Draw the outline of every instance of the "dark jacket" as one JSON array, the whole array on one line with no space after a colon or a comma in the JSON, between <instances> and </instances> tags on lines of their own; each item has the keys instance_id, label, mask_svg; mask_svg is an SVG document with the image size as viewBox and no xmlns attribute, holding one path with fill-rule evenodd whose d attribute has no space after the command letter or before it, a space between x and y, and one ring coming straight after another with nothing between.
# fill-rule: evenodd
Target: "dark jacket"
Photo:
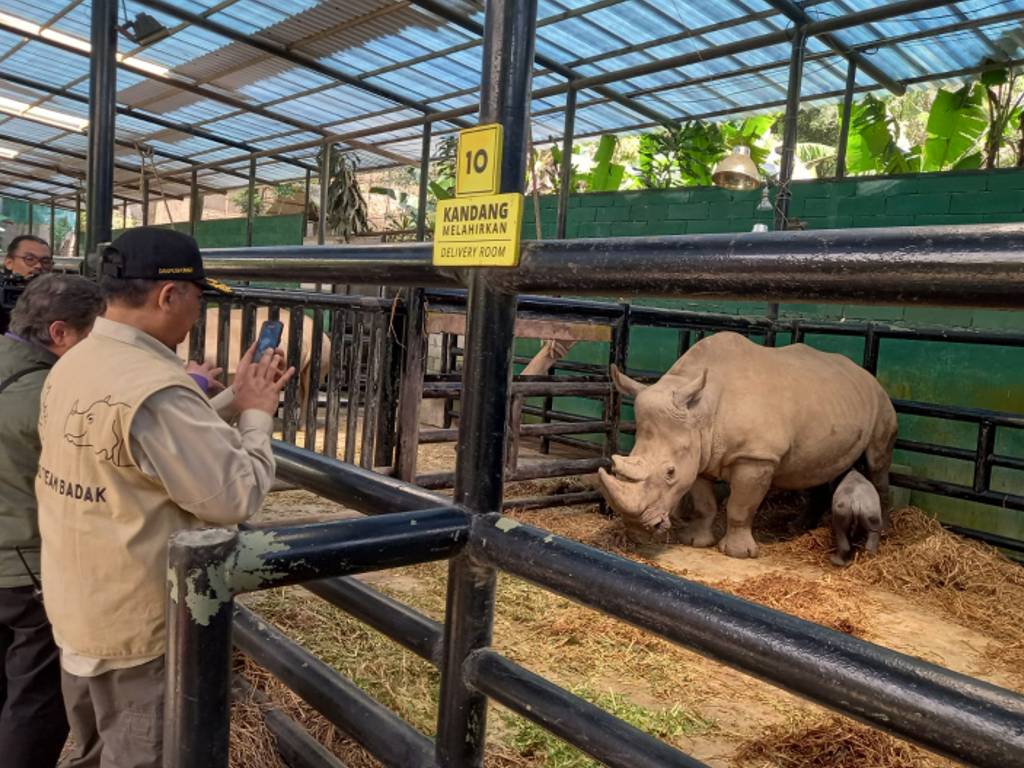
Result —
<instances>
[{"instance_id":1,"label":"dark jacket","mask_svg":"<svg viewBox=\"0 0 1024 768\"><path fill-rule=\"evenodd\" d=\"M0 387L21 370L40 368L19 378L0 392L0 588L29 586L33 583L15 548L20 548L32 571L39 574L39 536L34 482L41 448L37 428L41 390L49 368L56 362L56 356L42 347L8 336L0 336Z\"/></svg>"}]
</instances>

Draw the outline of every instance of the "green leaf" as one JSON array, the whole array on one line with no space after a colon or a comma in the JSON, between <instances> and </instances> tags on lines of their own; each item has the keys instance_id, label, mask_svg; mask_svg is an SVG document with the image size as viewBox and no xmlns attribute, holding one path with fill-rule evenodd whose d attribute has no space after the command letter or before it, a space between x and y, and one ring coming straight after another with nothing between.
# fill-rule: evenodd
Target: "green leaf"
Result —
<instances>
[{"instance_id":1,"label":"green leaf","mask_svg":"<svg viewBox=\"0 0 1024 768\"><path fill-rule=\"evenodd\" d=\"M801 163L808 168L814 168L822 163L835 158L837 153L837 148L822 144L809 142L798 144L796 150Z\"/></svg>"},{"instance_id":2,"label":"green leaf","mask_svg":"<svg viewBox=\"0 0 1024 768\"><path fill-rule=\"evenodd\" d=\"M778 119L778 116L770 114L746 118L742 123L739 130L741 134L746 137L757 139L763 136L771 129Z\"/></svg>"},{"instance_id":3,"label":"green leaf","mask_svg":"<svg viewBox=\"0 0 1024 768\"><path fill-rule=\"evenodd\" d=\"M958 161L952 170L956 171L967 170L976 170L981 168L983 157L982 152L978 151L965 156Z\"/></svg>"},{"instance_id":4,"label":"green leaf","mask_svg":"<svg viewBox=\"0 0 1024 768\"><path fill-rule=\"evenodd\" d=\"M958 161L973 149L987 128L988 116L984 106L985 90L969 83L953 93L942 89L937 93L929 114L927 125L928 137L925 143L921 170L928 171L940 171L956 165Z\"/></svg>"}]
</instances>

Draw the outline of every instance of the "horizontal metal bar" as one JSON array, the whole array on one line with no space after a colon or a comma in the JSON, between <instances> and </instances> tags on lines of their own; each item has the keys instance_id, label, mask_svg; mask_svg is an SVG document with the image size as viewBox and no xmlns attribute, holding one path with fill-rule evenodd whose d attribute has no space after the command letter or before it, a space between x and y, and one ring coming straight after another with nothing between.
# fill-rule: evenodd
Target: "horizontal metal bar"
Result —
<instances>
[{"instance_id":1,"label":"horizontal metal bar","mask_svg":"<svg viewBox=\"0 0 1024 768\"><path fill-rule=\"evenodd\" d=\"M503 503L503 510L522 510L588 504L600 502L604 496L598 491L586 491L535 497L505 499Z\"/></svg>"},{"instance_id":2,"label":"horizontal metal bar","mask_svg":"<svg viewBox=\"0 0 1024 768\"><path fill-rule=\"evenodd\" d=\"M806 334L862 336L872 329L878 338L1008 346L1024 346L1024 333L1015 332L949 328L937 326L896 326L873 322L829 322L798 319L785 319L775 322L767 318L739 316L720 313L631 305L630 310L630 326L675 328L686 330L735 330L747 333L763 333L771 330L786 334L798 328ZM572 318L613 322L623 315L622 305L602 301L522 295L518 299L518 312L534 312L540 317ZM426 293L432 310L445 311L463 311L465 306L465 291L435 289ZM558 367L573 370L571 362L559 361Z\"/></svg>"},{"instance_id":3,"label":"horizontal metal bar","mask_svg":"<svg viewBox=\"0 0 1024 768\"><path fill-rule=\"evenodd\" d=\"M975 451L971 449L964 449L904 439L897 439L895 446L896 450L901 450L952 459L973 462L976 456Z\"/></svg>"},{"instance_id":4,"label":"horizontal metal bar","mask_svg":"<svg viewBox=\"0 0 1024 768\"><path fill-rule=\"evenodd\" d=\"M431 493L416 485L391 478L375 472L344 463L280 441L274 440L272 444L277 465L277 477L340 504L366 514L376 514L408 510L419 510L450 506L451 500Z\"/></svg>"},{"instance_id":5,"label":"horizontal metal bar","mask_svg":"<svg viewBox=\"0 0 1024 768\"><path fill-rule=\"evenodd\" d=\"M219 278L256 279L282 279L290 281L449 287L462 284L453 272L439 270L431 265L431 244L405 243L394 245L358 246L303 246L208 249L202 252L206 273Z\"/></svg>"},{"instance_id":6,"label":"horizontal metal bar","mask_svg":"<svg viewBox=\"0 0 1024 768\"><path fill-rule=\"evenodd\" d=\"M285 307L300 306L325 306L358 309L362 311L392 311L393 301L367 296L336 294L305 290L266 289L237 286L232 286L232 297L226 297L221 293L214 294L219 303L227 299L236 305L246 302Z\"/></svg>"},{"instance_id":7,"label":"horizontal metal bar","mask_svg":"<svg viewBox=\"0 0 1024 768\"><path fill-rule=\"evenodd\" d=\"M989 462L992 466L1024 471L1024 459L998 454L992 454L989 458Z\"/></svg>"},{"instance_id":8,"label":"horizontal metal bar","mask_svg":"<svg viewBox=\"0 0 1024 768\"><path fill-rule=\"evenodd\" d=\"M1024 542L1017 539L1010 538L989 532L971 528L948 524L943 524L946 529L961 536L978 540L996 547L1020 553L1024 553Z\"/></svg>"},{"instance_id":9,"label":"horizontal metal bar","mask_svg":"<svg viewBox=\"0 0 1024 768\"><path fill-rule=\"evenodd\" d=\"M493 651L477 650L466 659L463 669L466 681L469 685L515 712L529 719L612 768L706 768L705 764L686 755L667 744L528 670Z\"/></svg>"},{"instance_id":10,"label":"horizontal metal bar","mask_svg":"<svg viewBox=\"0 0 1024 768\"><path fill-rule=\"evenodd\" d=\"M612 615L804 697L947 756L986 768L1024 764L1024 698L1020 695L652 568L602 552L497 515L473 520L470 552L485 562L569 598Z\"/></svg>"},{"instance_id":11,"label":"horizontal metal bar","mask_svg":"<svg viewBox=\"0 0 1024 768\"><path fill-rule=\"evenodd\" d=\"M805 231L524 242L519 268L488 270L487 279L495 289L510 292L663 296L783 301L789 300L864 303L911 303L1016 309L1024 306L1024 292L1017 289L1024 266L1024 224L988 224L955 226ZM404 244L387 246L336 246L236 249L215 249L203 252L210 273L220 277L257 278L274 277L344 283L412 284L426 287L459 285L457 274L431 266L431 244Z\"/></svg>"},{"instance_id":12,"label":"horizontal metal bar","mask_svg":"<svg viewBox=\"0 0 1024 768\"><path fill-rule=\"evenodd\" d=\"M520 427L519 434L524 437L531 437L566 434L580 434L603 433L609 429L609 423L601 421L586 421L575 423L534 424L527 424ZM421 444L427 444L453 442L458 439L458 429L440 429L422 430L419 435Z\"/></svg>"},{"instance_id":13,"label":"horizontal metal bar","mask_svg":"<svg viewBox=\"0 0 1024 768\"><path fill-rule=\"evenodd\" d=\"M274 705L271 699L262 691L252 686L249 680L236 673L233 679L233 694L236 699L251 700L256 704L268 729L274 738L276 749L288 768L346 768L337 757L332 754L305 729L292 718Z\"/></svg>"},{"instance_id":14,"label":"horizontal metal bar","mask_svg":"<svg viewBox=\"0 0 1024 768\"><path fill-rule=\"evenodd\" d=\"M1024 495L1005 493L991 490L980 492L975 491L972 487L943 481L920 478L900 473L891 473L889 482L894 485L918 491L987 504L992 506L1020 511L1024 511Z\"/></svg>"},{"instance_id":15,"label":"horizontal metal bar","mask_svg":"<svg viewBox=\"0 0 1024 768\"><path fill-rule=\"evenodd\" d=\"M514 471L506 474L505 481L508 482L556 477L591 474L599 468L609 466L610 462L606 457L591 459L541 460L519 463ZM429 489L453 488L455 472L439 472L417 476L417 485Z\"/></svg>"},{"instance_id":16,"label":"horizontal metal bar","mask_svg":"<svg viewBox=\"0 0 1024 768\"><path fill-rule=\"evenodd\" d=\"M531 242L523 243L520 266L514 270L491 270L489 277L496 289L514 292L707 297L749 300L916 304L956 306L1019 308L1024 306L1024 293L1018 289L1024 268L1024 224L801 231Z\"/></svg>"},{"instance_id":17,"label":"horizontal metal bar","mask_svg":"<svg viewBox=\"0 0 1024 768\"><path fill-rule=\"evenodd\" d=\"M544 396L542 395L591 397L609 395L611 391L611 385L609 381L601 382L579 382L562 379L558 381L536 382L512 382L510 393L526 396ZM423 398L434 398L457 397L462 393L462 382L435 382L425 384L423 390Z\"/></svg>"},{"instance_id":18,"label":"horizontal metal bar","mask_svg":"<svg viewBox=\"0 0 1024 768\"><path fill-rule=\"evenodd\" d=\"M412 652L438 666L442 657L442 625L407 606L383 594L355 578L338 578L306 583L306 589L393 640Z\"/></svg>"},{"instance_id":19,"label":"horizontal metal bar","mask_svg":"<svg viewBox=\"0 0 1024 768\"><path fill-rule=\"evenodd\" d=\"M1024 415L1010 413L977 408L944 405L897 399L893 399L893 404L897 412L903 414L948 419L973 423L990 422L998 426L1017 428L1024 428Z\"/></svg>"},{"instance_id":20,"label":"horizontal metal bar","mask_svg":"<svg viewBox=\"0 0 1024 768\"><path fill-rule=\"evenodd\" d=\"M238 533L237 555L229 563L229 578L234 594L304 582L310 580L403 566L449 558L460 551L468 539L468 515L459 509L447 506L441 509L398 512L373 517L283 528L266 528L243 530Z\"/></svg>"},{"instance_id":21,"label":"horizontal metal bar","mask_svg":"<svg viewBox=\"0 0 1024 768\"><path fill-rule=\"evenodd\" d=\"M292 690L333 724L355 740L389 768L434 768L433 743L389 710L254 613L238 605L234 618L234 644Z\"/></svg>"}]
</instances>

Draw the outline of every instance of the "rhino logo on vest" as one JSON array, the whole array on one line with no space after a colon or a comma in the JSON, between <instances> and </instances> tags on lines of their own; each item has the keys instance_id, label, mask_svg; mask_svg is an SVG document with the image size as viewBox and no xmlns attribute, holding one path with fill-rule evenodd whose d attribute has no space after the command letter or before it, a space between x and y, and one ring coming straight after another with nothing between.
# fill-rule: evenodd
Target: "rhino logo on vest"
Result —
<instances>
[{"instance_id":1,"label":"rhino logo on vest","mask_svg":"<svg viewBox=\"0 0 1024 768\"><path fill-rule=\"evenodd\" d=\"M78 400L74 403L65 424L65 439L74 446L93 448L95 453L116 466L121 467L132 466L125 454L125 443L116 409L129 407L126 403L112 402L109 395L103 399L93 403L83 410L78 410Z\"/></svg>"}]
</instances>

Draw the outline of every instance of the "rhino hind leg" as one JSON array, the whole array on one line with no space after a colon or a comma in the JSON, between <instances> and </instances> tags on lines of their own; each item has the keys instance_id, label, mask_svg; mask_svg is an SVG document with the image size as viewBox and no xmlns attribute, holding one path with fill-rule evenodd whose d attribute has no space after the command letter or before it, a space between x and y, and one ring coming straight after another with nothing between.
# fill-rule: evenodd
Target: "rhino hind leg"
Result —
<instances>
[{"instance_id":1,"label":"rhino hind leg","mask_svg":"<svg viewBox=\"0 0 1024 768\"><path fill-rule=\"evenodd\" d=\"M699 477L691 489L689 495L693 505L693 516L689 519L684 521L677 538L680 543L696 547L709 547L715 544L716 540L712 528L718 508L712 482Z\"/></svg>"},{"instance_id":2,"label":"rhino hind leg","mask_svg":"<svg viewBox=\"0 0 1024 768\"><path fill-rule=\"evenodd\" d=\"M776 468L772 463L761 461L739 461L731 467L729 476L730 494L727 503L727 532L719 543L719 551L736 558L757 557L759 549L751 530L754 517L769 488Z\"/></svg>"},{"instance_id":3,"label":"rhino hind leg","mask_svg":"<svg viewBox=\"0 0 1024 768\"><path fill-rule=\"evenodd\" d=\"M882 512L882 533L888 532L891 520L891 506L889 488L889 475L896 439L896 430L894 425L890 427L876 429L876 435L866 449L864 457L867 468L866 476L878 491Z\"/></svg>"}]
</instances>

